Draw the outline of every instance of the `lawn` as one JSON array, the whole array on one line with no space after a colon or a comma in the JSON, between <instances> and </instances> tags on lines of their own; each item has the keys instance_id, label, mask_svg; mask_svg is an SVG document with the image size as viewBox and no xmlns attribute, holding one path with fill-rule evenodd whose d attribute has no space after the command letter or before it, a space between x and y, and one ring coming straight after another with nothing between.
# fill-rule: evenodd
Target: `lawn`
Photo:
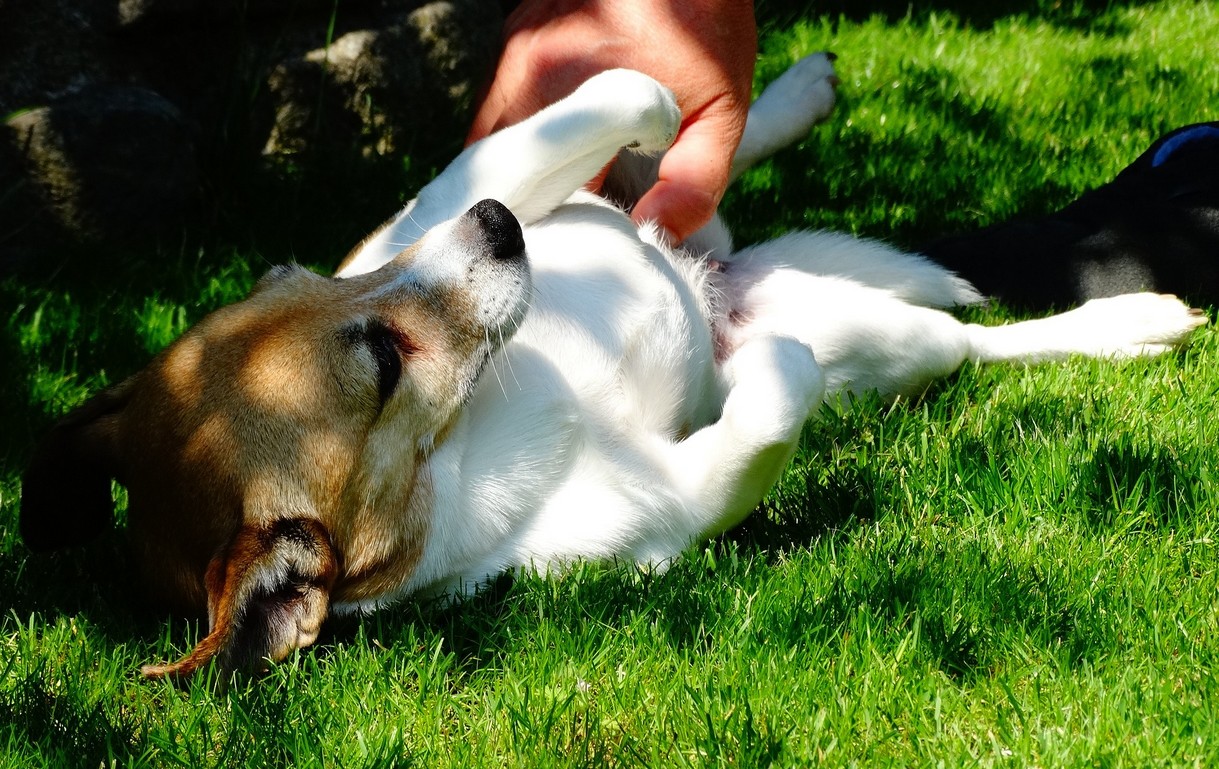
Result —
<instances>
[{"instance_id":1,"label":"lawn","mask_svg":"<svg viewBox=\"0 0 1219 769\"><path fill-rule=\"evenodd\" d=\"M209 309L240 297L269 263L295 257L326 271L341 256L213 241L128 255L103 268L67 262L49 275L1 281L0 390L0 767L456 766L1219 766L1219 419L1219 335L1200 330L1189 349L1151 361L967 368L917 400L888 404L864 397L848 414L826 412L808 425L802 449L781 483L740 530L690 552L664 575L592 563L550 580L522 575L456 608L412 603L371 617L331 623L317 645L254 678L202 675L183 688L140 680L139 664L175 658L200 637L198 623L141 609L127 575L120 531L80 551L34 558L16 535L20 473L33 442L56 415L133 370ZM830 227L912 245L938 234L1055 208L1110 178L1170 127L1219 118L1219 5L1193 2L1000 2L981 14L963 0L915 4L844 0L807 9L763 1L759 87L802 54L827 48L837 52L842 94L836 114L803 143L748 174L728 197L725 214L743 243L795 227ZM969 315L990 322L1013 317L998 305Z\"/></svg>"}]
</instances>

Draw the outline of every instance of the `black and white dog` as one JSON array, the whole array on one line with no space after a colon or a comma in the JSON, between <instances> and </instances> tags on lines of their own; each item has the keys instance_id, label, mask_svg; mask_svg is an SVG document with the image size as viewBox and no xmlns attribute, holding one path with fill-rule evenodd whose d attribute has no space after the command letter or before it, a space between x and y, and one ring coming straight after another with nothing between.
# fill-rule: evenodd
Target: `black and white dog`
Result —
<instances>
[{"instance_id":1,"label":"black and white dog","mask_svg":"<svg viewBox=\"0 0 1219 769\"><path fill-rule=\"evenodd\" d=\"M1141 291L1167 292L1207 305L1219 305L1219 122L1188 125L1164 135L1109 183L1088 192L1061 210L1045 216L1018 218L986 229L945 237L920 247L920 252L969 280L984 293L1015 307L1038 310L1069 307L1096 298Z\"/></svg>"}]
</instances>

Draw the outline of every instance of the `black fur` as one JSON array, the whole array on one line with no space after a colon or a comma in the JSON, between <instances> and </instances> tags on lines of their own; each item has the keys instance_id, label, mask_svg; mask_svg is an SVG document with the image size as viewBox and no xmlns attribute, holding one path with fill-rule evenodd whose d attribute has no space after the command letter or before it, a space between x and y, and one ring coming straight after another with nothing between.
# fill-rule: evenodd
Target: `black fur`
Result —
<instances>
[{"instance_id":1,"label":"black fur","mask_svg":"<svg viewBox=\"0 0 1219 769\"><path fill-rule=\"evenodd\" d=\"M1045 310L1078 304L1093 298L1147 290L1175 294L1197 304L1219 304L1219 121L1182 127L1162 137L1110 183L1089 192L1059 211L1037 219L1018 219L975 232L946 237L917 249L972 282L981 292L1016 307Z\"/></svg>"},{"instance_id":2,"label":"black fur","mask_svg":"<svg viewBox=\"0 0 1219 769\"><path fill-rule=\"evenodd\" d=\"M110 482L120 473L112 439L112 420L126 403L126 386L120 385L100 393L64 417L38 446L22 480L21 507L19 526L22 539L31 550L42 551L84 544L100 535L113 524L113 502Z\"/></svg>"}]
</instances>

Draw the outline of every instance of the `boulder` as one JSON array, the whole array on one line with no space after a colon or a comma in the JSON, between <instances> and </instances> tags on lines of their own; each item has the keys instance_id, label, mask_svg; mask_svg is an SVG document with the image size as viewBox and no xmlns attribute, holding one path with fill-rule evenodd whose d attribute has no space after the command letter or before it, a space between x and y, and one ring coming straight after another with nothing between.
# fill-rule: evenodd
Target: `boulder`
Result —
<instances>
[{"instance_id":1,"label":"boulder","mask_svg":"<svg viewBox=\"0 0 1219 769\"><path fill-rule=\"evenodd\" d=\"M71 244L94 246L202 223L207 228L244 217L257 221L260 204L274 200L274 217L313 219L308 210L315 195L332 195L337 187L361 193L363 176L400 181L404 155L443 156L457 152L469 120L473 93L494 64L502 21L499 4L473 0L351 0L337 5L331 0L224 0L0 0L0 249L0 272L46 249ZM388 199L379 214L390 212L398 200Z\"/></svg>"},{"instance_id":2,"label":"boulder","mask_svg":"<svg viewBox=\"0 0 1219 769\"><path fill-rule=\"evenodd\" d=\"M59 97L49 105L17 113L4 122L4 140L10 159L16 159L9 168L24 177L23 193L45 227L85 243L128 240L143 233L157 233L179 224L196 192L197 171L191 130L179 109L156 93L138 86L88 86Z\"/></svg>"}]
</instances>

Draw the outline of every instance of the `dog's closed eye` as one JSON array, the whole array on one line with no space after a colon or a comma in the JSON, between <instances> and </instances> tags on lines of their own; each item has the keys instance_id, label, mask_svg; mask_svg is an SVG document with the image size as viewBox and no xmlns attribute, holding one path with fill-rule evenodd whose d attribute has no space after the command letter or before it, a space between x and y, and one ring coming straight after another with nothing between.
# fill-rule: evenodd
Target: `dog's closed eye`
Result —
<instances>
[{"instance_id":1,"label":"dog's closed eye","mask_svg":"<svg viewBox=\"0 0 1219 769\"><path fill-rule=\"evenodd\" d=\"M381 320L373 318L364 328L364 340L376 363L379 402L383 405L394 392L401 377L403 360L416 352L417 348L405 333Z\"/></svg>"}]
</instances>

